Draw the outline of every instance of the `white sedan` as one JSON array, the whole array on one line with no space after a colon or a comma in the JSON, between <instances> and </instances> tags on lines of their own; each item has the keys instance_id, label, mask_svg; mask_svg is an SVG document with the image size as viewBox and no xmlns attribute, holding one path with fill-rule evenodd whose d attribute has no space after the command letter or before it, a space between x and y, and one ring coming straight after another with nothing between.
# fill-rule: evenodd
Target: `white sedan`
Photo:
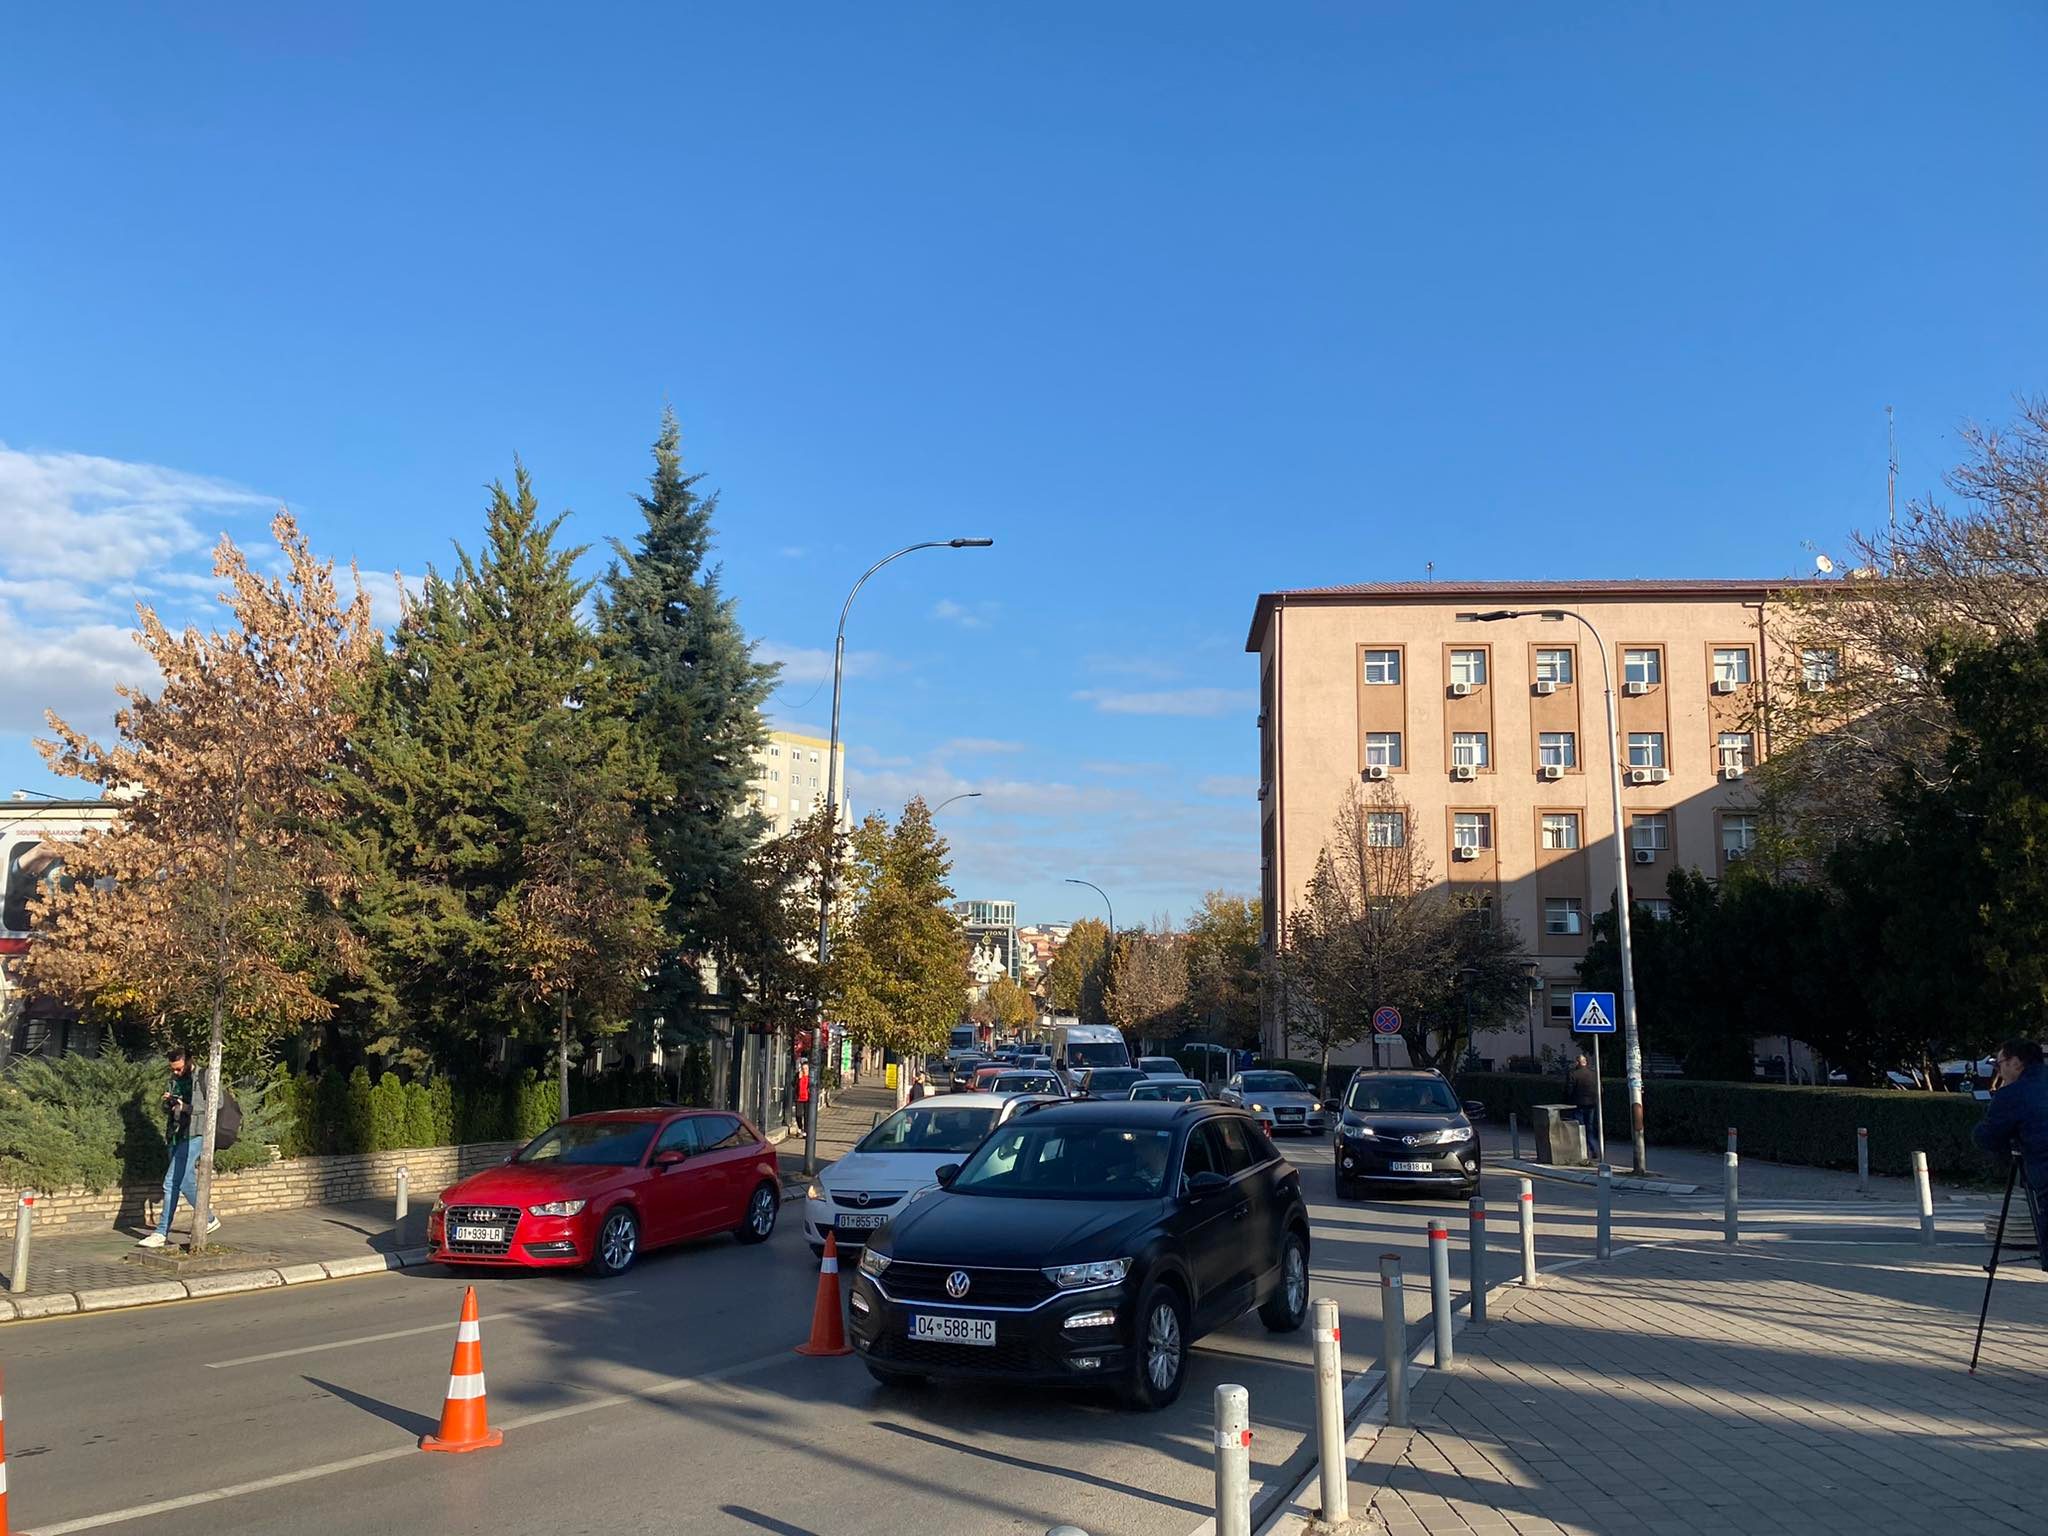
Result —
<instances>
[{"instance_id":1,"label":"white sedan","mask_svg":"<svg viewBox=\"0 0 2048 1536\"><path fill-rule=\"evenodd\" d=\"M805 1236L815 1254L822 1254L826 1232L835 1231L842 1256L850 1250L857 1256L871 1232L883 1226L893 1212L918 1190L935 1186L938 1168L961 1162L1007 1114L1016 1112L1026 1100L992 1093L953 1093L933 1096L903 1108L878 1124L850 1151L821 1172L807 1187L804 1218Z\"/></svg>"}]
</instances>

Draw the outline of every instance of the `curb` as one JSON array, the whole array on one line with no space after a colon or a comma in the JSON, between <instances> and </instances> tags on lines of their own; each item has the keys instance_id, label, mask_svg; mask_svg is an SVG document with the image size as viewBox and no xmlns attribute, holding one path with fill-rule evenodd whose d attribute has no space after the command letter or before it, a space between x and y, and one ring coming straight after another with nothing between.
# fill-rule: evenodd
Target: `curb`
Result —
<instances>
[{"instance_id":1,"label":"curb","mask_svg":"<svg viewBox=\"0 0 2048 1536\"><path fill-rule=\"evenodd\" d=\"M0 1322L102 1312L214 1297L417 1267L430 1262L430 1249L422 1247L320 1262L207 1273L184 1280L165 1280L0 1299Z\"/></svg>"},{"instance_id":2,"label":"curb","mask_svg":"<svg viewBox=\"0 0 2048 1536\"><path fill-rule=\"evenodd\" d=\"M1512 1169L1521 1174L1591 1187L1597 1185L1598 1180L1596 1171L1536 1164L1516 1159L1496 1160L1495 1167ZM1611 1179L1612 1189L1623 1191L1677 1195L1697 1193L1703 1187L1697 1184L1646 1177L1616 1174Z\"/></svg>"}]
</instances>

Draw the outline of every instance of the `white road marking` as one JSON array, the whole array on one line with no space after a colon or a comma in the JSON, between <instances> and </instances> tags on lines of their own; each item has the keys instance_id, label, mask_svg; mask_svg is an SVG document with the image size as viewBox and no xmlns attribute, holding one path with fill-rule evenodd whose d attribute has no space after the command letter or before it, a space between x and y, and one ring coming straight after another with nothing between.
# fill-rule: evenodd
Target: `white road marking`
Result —
<instances>
[{"instance_id":1,"label":"white road marking","mask_svg":"<svg viewBox=\"0 0 2048 1536\"><path fill-rule=\"evenodd\" d=\"M446 1331L446 1321L414 1327L296 1347L206 1364L207 1369L223 1369L432 1333ZM591 1305L598 1297L580 1297L570 1300L488 1314L487 1321L508 1321L523 1316ZM637 1294L632 1291L606 1291L601 1298L608 1302Z\"/></svg>"}]
</instances>

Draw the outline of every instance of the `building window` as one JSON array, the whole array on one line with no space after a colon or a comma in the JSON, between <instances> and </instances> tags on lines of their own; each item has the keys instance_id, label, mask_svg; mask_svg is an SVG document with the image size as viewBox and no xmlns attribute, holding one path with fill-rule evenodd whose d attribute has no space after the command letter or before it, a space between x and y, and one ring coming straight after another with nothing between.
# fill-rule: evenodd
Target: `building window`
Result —
<instances>
[{"instance_id":1,"label":"building window","mask_svg":"<svg viewBox=\"0 0 2048 1536\"><path fill-rule=\"evenodd\" d=\"M1577 767L1575 736L1574 732L1544 732L1539 734L1539 757L1542 766L1570 769Z\"/></svg>"},{"instance_id":2,"label":"building window","mask_svg":"<svg viewBox=\"0 0 2048 1536\"><path fill-rule=\"evenodd\" d=\"M1487 732L1461 732L1453 734L1452 745L1452 766L1467 766L1475 768L1485 768L1489 761Z\"/></svg>"},{"instance_id":3,"label":"building window","mask_svg":"<svg viewBox=\"0 0 2048 1536\"><path fill-rule=\"evenodd\" d=\"M1464 897L1465 916L1481 931L1490 931L1494 926L1496 914L1494 900L1490 894L1476 897Z\"/></svg>"},{"instance_id":4,"label":"building window","mask_svg":"<svg viewBox=\"0 0 2048 1536\"><path fill-rule=\"evenodd\" d=\"M776 811L779 807L779 802L777 797L773 795L766 795L763 798L764 809L771 811Z\"/></svg>"},{"instance_id":5,"label":"building window","mask_svg":"<svg viewBox=\"0 0 2048 1536\"><path fill-rule=\"evenodd\" d=\"M1450 673L1452 683L1477 687L1484 686L1487 680L1486 651L1478 649L1461 649L1450 652Z\"/></svg>"},{"instance_id":6,"label":"building window","mask_svg":"<svg viewBox=\"0 0 2048 1536\"><path fill-rule=\"evenodd\" d=\"M1717 648L1712 652L1713 682L1738 685L1747 684L1751 681L1751 653L1747 647Z\"/></svg>"},{"instance_id":7,"label":"building window","mask_svg":"<svg viewBox=\"0 0 2048 1536\"><path fill-rule=\"evenodd\" d=\"M1573 652L1568 649L1539 649L1536 653L1536 680L1561 686L1569 686L1573 681Z\"/></svg>"},{"instance_id":8,"label":"building window","mask_svg":"<svg viewBox=\"0 0 2048 1536\"><path fill-rule=\"evenodd\" d=\"M1670 922L1672 914L1671 900L1664 898L1636 898L1633 903L1635 910L1651 921L1662 922Z\"/></svg>"},{"instance_id":9,"label":"building window","mask_svg":"<svg viewBox=\"0 0 2048 1536\"><path fill-rule=\"evenodd\" d=\"M1581 899L1574 897L1549 897L1544 900L1545 934L1556 936L1578 936L1583 931L1583 915Z\"/></svg>"},{"instance_id":10,"label":"building window","mask_svg":"<svg viewBox=\"0 0 2048 1536\"><path fill-rule=\"evenodd\" d=\"M1400 667L1400 652L1396 650L1369 650L1364 653L1364 683L1371 685L1397 685L1401 682Z\"/></svg>"},{"instance_id":11,"label":"building window","mask_svg":"<svg viewBox=\"0 0 2048 1536\"><path fill-rule=\"evenodd\" d=\"M1657 852L1667 851L1670 846L1670 817L1668 813L1641 813L1631 817L1631 842L1634 849Z\"/></svg>"},{"instance_id":12,"label":"building window","mask_svg":"<svg viewBox=\"0 0 2048 1536\"><path fill-rule=\"evenodd\" d=\"M1402 740L1400 732L1373 732L1366 735L1365 757L1367 765L1398 769L1402 764Z\"/></svg>"},{"instance_id":13,"label":"building window","mask_svg":"<svg viewBox=\"0 0 2048 1536\"><path fill-rule=\"evenodd\" d=\"M1653 648L1632 648L1624 650L1624 679L1626 683L1638 683L1651 686L1661 683L1661 652Z\"/></svg>"},{"instance_id":14,"label":"building window","mask_svg":"<svg viewBox=\"0 0 2048 1536\"><path fill-rule=\"evenodd\" d=\"M1718 735L1718 749L1721 768L1746 772L1753 765L1753 739L1751 733L1723 732Z\"/></svg>"},{"instance_id":15,"label":"building window","mask_svg":"<svg viewBox=\"0 0 2048 1536\"><path fill-rule=\"evenodd\" d=\"M1542 845L1545 850L1574 850L1580 848L1580 817L1575 813L1545 813L1541 820Z\"/></svg>"},{"instance_id":16,"label":"building window","mask_svg":"<svg viewBox=\"0 0 2048 1536\"><path fill-rule=\"evenodd\" d=\"M1840 653L1832 649L1807 649L1802 652L1802 678L1806 684L1821 687L1827 686L1838 678L1840 670Z\"/></svg>"},{"instance_id":17,"label":"building window","mask_svg":"<svg viewBox=\"0 0 2048 1536\"><path fill-rule=\"evenodd\" d=\"M1550 1022L1553 1026L1569 1028L1573 1020L1571 1000L1568 992L1554 991L1550 998L1548 1008Z\"/></svg>"},{"instance_id":18,"label":"building window","mask_svg":"<svg viewBox=\"0 0 2048 1536\"><path fill-rule=\"evenodd\" d=\"M1750 814L1729 814L1722 817L1721 829L1722 851L1727 860L1741 859L1755 849L1757 837L1757 816Z\"/></svg>"},{"instance_id":19,"label":"building window","mask_svg":"<svg viewBox=\"0 0 2048 1536\"><path fill-rule=\"evenodd\" d=\"M772 757L778 757L782 754L779 744L771 743L768 748L768 755Z\"/></svg>"},{"instance_id":20,"label":"building window","mask_svg":"<svg viewBox=\"0 0 2048 1536\"><path fill-rule=\"evenodd\" d=\"M1457 848L1486 849L1492 847L1491 830L1491 814L1484 812L1458 812L1453 815L1453 846Z\"/></svg>"},{"instance_id":21,"label":"building window","mask_svg":"<svg viewBox=\"0 0 2048 1536\"><path fill-rule=\"evenodd\" d=\"M768 776L771 782L780 782L780 774L779 769L770 769Z\"/></svg>"},{"instance_id":22,"label":"building window","mask_svg":"<svg viewBox=\"0 0 2048 1536\"><path fill-rule=\"evenodd\" d=\"M1640 732L1628 734L1628 760L1630 768L1662 768L1666 766L1664 733L1659 732Z\"/></svg>"},{"instance_id":23,"label":"building window","mask_svg":"<svg viewBox=\"0 0 2048 1536\"><path fill-rule=\"evenodd\" d=\"M1392 848L1405 846L1406 816L1401 812L1368 812L1366 818L1366 838L1368 846Z\"/></svg>"},{"instance_id":24,"label":"building window","mask_svg":"<svg viewBox=\"0 0 2048 1536\"><path fill-rule=\"evenodd\" d=\"M820 756L818 752L814 750L809 753L809 762L816 765L820 760Z\"/></svg>"}]
</instances>

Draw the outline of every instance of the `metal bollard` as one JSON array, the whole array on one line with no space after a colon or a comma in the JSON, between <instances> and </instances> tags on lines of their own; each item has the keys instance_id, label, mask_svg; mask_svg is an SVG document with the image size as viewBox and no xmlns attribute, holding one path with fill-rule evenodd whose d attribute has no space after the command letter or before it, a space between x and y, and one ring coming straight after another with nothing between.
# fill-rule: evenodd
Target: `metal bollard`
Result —
<instances>
[{"instance_id":1,"label":"metal bollard","mask_svg":"<svg viewBox=\"0 0 2048 1536\"><path fill-rule=\"evenodd\" d=\"M1325 1525L1340 1525L1348 1520L1348 1463L1344 1414L1341 1333L1337 1304L1332 1298L1318 1298L1311 1304L1317 1403L1318 1449L1322 1500L1320 1518Z\"/></svg>"},{"instance_id":2,"label":"metal bollard","mask_svg":"<svg viewBox=\"0 0 2048 1536\"><path fill-rule=\"evenodd\" d=\"M1452 1312L1447 1225L1432 1218L1428 1236L1431 1298L1434 1327L1434 1366L1447 1370L1453 1363Z\"/></svg>"},{"instance_id":3,"label":"metal bollard","mask_svg":"<svg viewBox=\"0 0 2048 1536\"><path fill-rule=\"evenodd\" d=\"M1215 1486L1216 1501L1215 1524L1216 1536L1251 1536L1250 1507L1249 1450L1252 1438L1249 1416L1247 1389L1240 1385L1219 1385L1214 1392L1216 1459Z\"/></svg>"},{"instance_id":4,"label":"metal bollard","mask_svg":"<svg viewBox=\"0 0 2048 1536\"><path fill-rule=\"evenodd\" d=\"M1932 1245L1936 1242L1936 1237L1931 1188L1926 1157L1924 1151L1915 1151L1912 1155L1912 1165L1917 1192L1921 1238L1923 1244Z\"/></svg>"},{"instance_id":5,"label":"metal bollard","mask_svg":"<svg viewBox=\"0 0 2048 1536\"><path fill-rule=\"evenodd\" d=\"M395 1223L404 1224L409 1213L409 1168L401 1164L396 1171Z\"/></svg>"},{"instance_id":6,"label":"metal bollard","mask_svg":"<svg viewBox=\"0 0 2048 1536\"><path fill-rule=\"evenodd\" d=\"M1738 1132L1736 1127L1728 1127L1726 1133L1726 1151L1731 1154L1738 1153Z\"/></svg>"},{"instance_id":7,"label":"metal bollard","mask_svg":"<svg viewBox=\"0 0 2048 1536\"><path fill-rule=\"evenodd\" d=\"M1598 1167L1596 1238L1596 1259L1605 1260L1612 1258L1612 1170L1610 1165L1603 1162Z\"/></svg>"},{"instance_id":8,"label":"metal bollard","mask_svg":"<svg viewBox=\"0 0 2048 1536\"><path fill-rule=\"evenodd\" d=\"M1725 1153L1724 1180L1724 1241L1731 1244L1738 1243L1739 1236L1738 1154L1731 1150Z\"/></svg>"},{"instance_id":9,"label":"metal bollard","mask_svg":"<svg viewBox=\"0 0 2048 1536\"><path fill-rule=\"evenodd\" d=\"M32 1191L21 1191L17 1201L12 1266L9 1273L9 1291L17 1294L27 1291L29 1281L33 1210L36 1197Z\"/></svg>"},{"instance_id":10,"label":"metal bollard","mask_svg":"<svg viewBox=\"0 0 2048 1536\"><path fill-rule=\"evenodd\" d=\"M1509 1117L1509 1126L1511 1138L1512 1156L1514 1160L1519 1161L1522 1157L1519 1124L1517 1114L1511 1110Z\"/></svg>"},{"instance_id":11,"label":"metal bollard","mask_svg":"<svg viewBox=\"0 0 2048 1536\"><path fill-rule=\"evenodd\" d=\"M1869 1184L1869 1160L1868 1129L1860 1126L1857 1130L1857 1186L1859 1193L1867 1192Z\"/></svg>"},{"instance_id":12,"label":"metal bollard","mask_svg":"<svg viewBox=\"0 0 2048 1536\"><path fill-rule=\"evenodd\" d=\"M1380 1281L1382 1289L1382 1348L1388 1424L1392 1427L1408 1427L1405 1300L1400 1258L1395 1254L1383 1254L1380 1259Z\"/></svg>"},{"instance_id":13,"label":"metal bollard","mask_svg":"<svg viewBox=\"0 0 2048 1536\"><path fill-rule=\"evenodd\" d=\"M1476 1325L1486 1322L1487 1288L1485 1274L1486 1262L1486 1207L1483 1197L1474 1196L1468 1200L1469 1226L1468 1246L1471 1288L1471 1318Z\"/></svg>"},{"instance_id":14,"label":"metal bollard","mask_svg":"<svg viewBox=\"0 0 2048 1536\"><path fill-rule=\"evenodd\" d=\"M1538 1284L1537 1274L1533 1185L1530 1179L1523 1177L1520 1181L1520 1190L1518 1198L1520 1225L1522 1272L1520 1284L1528 1288Z\"/></svg>"}]
</instances>

